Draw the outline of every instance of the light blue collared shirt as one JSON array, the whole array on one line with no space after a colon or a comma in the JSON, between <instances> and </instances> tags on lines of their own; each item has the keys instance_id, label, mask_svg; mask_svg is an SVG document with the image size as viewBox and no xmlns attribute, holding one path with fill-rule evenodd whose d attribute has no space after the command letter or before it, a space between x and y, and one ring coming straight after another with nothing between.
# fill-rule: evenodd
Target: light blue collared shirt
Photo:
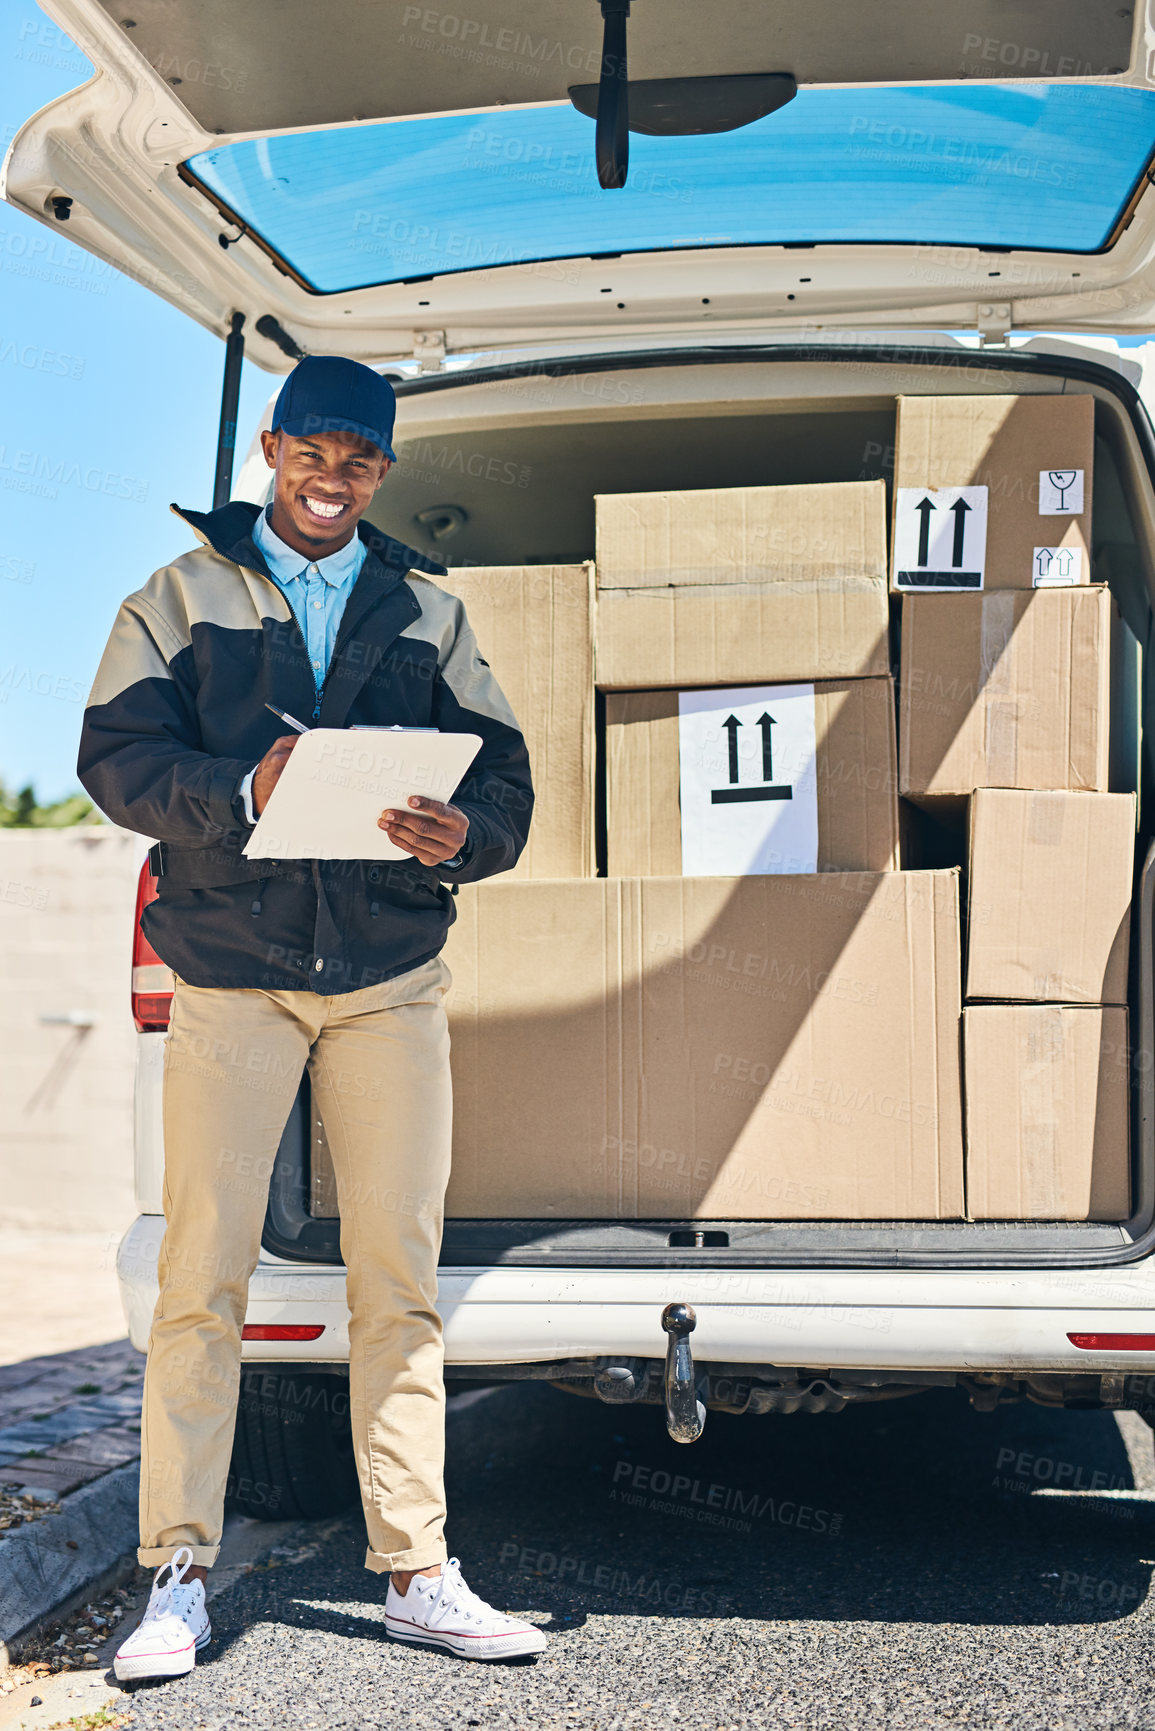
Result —
<instances>
[{"instance_id":1,"label":"light blue collared shirt","mask_svg":"<svg viewBox=\"0 0 1155 1731\"><path fill-rule=\"evenodd\" d=\"M314 562L290 547L272 530L266 511L259 513L251 535L270 571L289 603L305 638L318 696L329 667L345 606L367 555L367 548L357 535L336 552Z\"/></svg>"},{"instance_id":2,"label":"light blue collared shirt","mask_svg":"<svg viewBox=\"0 0 1155 1731\"><path fill-rule=\"evenodd\" d=\"M261 512L254 523L252 538L278 586L285 595L304 636L313 673L318 709L321 689L330 664L345 606L367 555L367 548L356 534L346 546L318 561L312 561L287 545L272 529L265 510ZM251 793L254 770L249 770L239 787L248 823L255 824ZM315 718L302 716L296 719L307 722Z\"/></svg>"}]
</instances>

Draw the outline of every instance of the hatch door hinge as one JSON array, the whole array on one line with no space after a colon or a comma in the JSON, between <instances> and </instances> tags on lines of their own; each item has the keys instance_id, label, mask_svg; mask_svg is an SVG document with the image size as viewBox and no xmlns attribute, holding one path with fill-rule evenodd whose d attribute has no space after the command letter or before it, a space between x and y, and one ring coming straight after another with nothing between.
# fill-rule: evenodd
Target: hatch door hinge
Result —
<instances>
[{"instance_id":1,"label":"hatch door hinge","mask_svg":"<svg viewBox=\"0 0 1155 1731\"><path fill-rule=\"evenodd\" d=\"M1006 346L1013 323L1012 306L1010 302L978 303L976 321L981 346Z\"/></svg>"},{"instance_id":2,"label":"hatch door hinge","mask_svg":"<svg viewBox=\"0 0 1155 1731\"><path fill-rule=\"evenodd\" d=\"M414 332L414 358L418 363L420 372L437 372L443 367L446 356L446 345L445 332L441 330L427 330Z\"/></svg>"}]
</instances>

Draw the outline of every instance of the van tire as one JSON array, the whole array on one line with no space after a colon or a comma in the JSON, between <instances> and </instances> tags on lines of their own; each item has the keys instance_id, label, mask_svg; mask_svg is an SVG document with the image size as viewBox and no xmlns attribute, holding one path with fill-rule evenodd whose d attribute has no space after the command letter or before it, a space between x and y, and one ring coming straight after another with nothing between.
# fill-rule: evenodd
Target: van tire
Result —
<instances>
[{"instance_id":1,"label":"van tire","mask_svg":"<svg viewBox=\"0 0 1155 1731\"><path fill-rule=\"evenodd\" d=\"M347 1378L335 1375L300 1371L289 1365L252 1368L242 1374L226 1503L229 1510L263 1520L313 1519L342 1513L357 1501L358 1485L350 1425Z\"/></svg>"}]
</instances>

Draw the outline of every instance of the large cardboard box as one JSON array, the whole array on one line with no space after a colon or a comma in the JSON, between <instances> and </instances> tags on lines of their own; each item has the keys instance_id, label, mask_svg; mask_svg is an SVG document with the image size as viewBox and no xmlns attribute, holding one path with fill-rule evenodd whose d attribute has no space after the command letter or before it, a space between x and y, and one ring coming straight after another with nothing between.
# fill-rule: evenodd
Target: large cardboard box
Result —
<instances>
[{"instance_id":1,"label":"large cardboard box","mask_svg":"<svg viewBox=\"0 0 1155 1731\"><path fill-rule=\"evenodd\" d=\"M589 876L594 873L593 798L595 752L593 664L593 578L589 565L453 569L440 585L461 598L480 647L526 736L535 790L535 808L528 844L512 876L541 878Z\"/></svg>"},{"instance_id":2,"label":"large cardboard box","mask_svg":"<svg viewBox=\"0 0 1155 1731\"><path fill-rule=\"evenodd\" d=\"M956 873L867 873L805 877L608 879L549 883L489 883L463 888L445 954L456 981L449 1001L455 1092L454 1161L446 1209L456 1217L713 1219L723 1218L936 1219L962 1216L962 1146L959 1059L959 935Z\"/></svg>"},{"instance_id":3,"label":"large cardboard box","mask_svg":"<svg viewBox=\"0 0 1155 1731\"><path fill-rule=\"evenodd\" d=\"M882 482L842 483L597 496L597 593L596 678L602 689L654 688L883 675L888 673L885 492Z\"/></svg>"},{"instance_id":4,"label":"large cardboard box","mask_svg":"<svg viewBox=\"0 0 1155 1731\"><path fill-rule=\"evenodd\" d=\"M901 397L898 401L892 546L892 587L900 590L964 588L994 590L1088 584L1090 569L1094 404L1090 394L1024 396Z\"/></svg>"},{"instance_id":5,"label":"large cardboard box","mask_svg":"<svg viewBox=\"0 0 1155 1731\"><path fill-rule=\"evenodd\" d=\"M889 678L814 683L814 727L817 752L814 781L817 797L819 870L897 870L898 822L894 687ZM675 691L609 693L606 702L607 821L608 869L611 876L682 874L680 783L679 694ZM785 854L769 867L778 873L805 870Z\"/></svg>"},{"instance_id":6,"label":"large cardboard box","mask_svg":"<svg viewBox=\"0 0 1155 1731\"><path fill-rule=\"evenodd\" d=\"M1128 1011L1117 1007L1038 1005L987 1005L967 1008L964 1014L967 1141L967 1211L975 1219L1123 1221L1130 1215Z\"/></svg>"},{"instance_id":7,"label":"large cardboard box","mask_svg":"<svg viewBox=\"0 0 1155 1731\"><path fill-rule=\"evenodd\" d=\"M974 793L970 808L967 997L973 999L1045 1001L1069 1004L1125 1004L1127 997L1130 909L1136 833L1136 801L1131 795L983 789Z\"/></svg>"},{"instance_id":8,"label":"large cardboard box","mask_svg":"<svg viewBox=\"0 0 1155 1731\"><path fill-rule=\"evenodd\" d=\"M981 786L1108 791L1112 606L1108 590L1098 586L1065 590L1007 591L978 595L908 595L903 598L899 715L899 792L907 797L965 797Z\"/></svg>"}]
</instances>

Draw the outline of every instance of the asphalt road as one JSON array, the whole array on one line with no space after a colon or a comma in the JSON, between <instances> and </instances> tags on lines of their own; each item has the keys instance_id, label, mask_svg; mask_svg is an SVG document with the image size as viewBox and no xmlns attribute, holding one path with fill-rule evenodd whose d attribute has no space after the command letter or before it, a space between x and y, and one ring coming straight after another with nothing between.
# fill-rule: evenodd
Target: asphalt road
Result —
<instances>
[{"instance_id":1,"label":"asphalt road","mask_svg":"<svg viewBox=\"0 0 1155 1731\"><path fill-rule=\"evenodd\" d=\"M518 1385L456 1408L450 1421L450 1542L473 1586L494 1602L541 1624L553 1638L542 1660L487 1667L394 1645L382 1634L383 1583L363 1570L360 1517L308 1530L213 1601L214 1643L190 1678L139 1688L118 1703L132 1731L197 1731L431 1726L633 1728L668 1727L914 1727L940 1720L963 1726L1038 1728L1155 1727L1155 1619L1148 1596L1155 1559L1155 1500L1155 1484L1149 1438L1134 1415L1055 1413L1024 1405L981 1416L947 1392L831 1416L709 1418L704 1439L689 1448L668 1442L658 1409L609 1408L546 1388Z\"/></svg>"}]
</instances>

